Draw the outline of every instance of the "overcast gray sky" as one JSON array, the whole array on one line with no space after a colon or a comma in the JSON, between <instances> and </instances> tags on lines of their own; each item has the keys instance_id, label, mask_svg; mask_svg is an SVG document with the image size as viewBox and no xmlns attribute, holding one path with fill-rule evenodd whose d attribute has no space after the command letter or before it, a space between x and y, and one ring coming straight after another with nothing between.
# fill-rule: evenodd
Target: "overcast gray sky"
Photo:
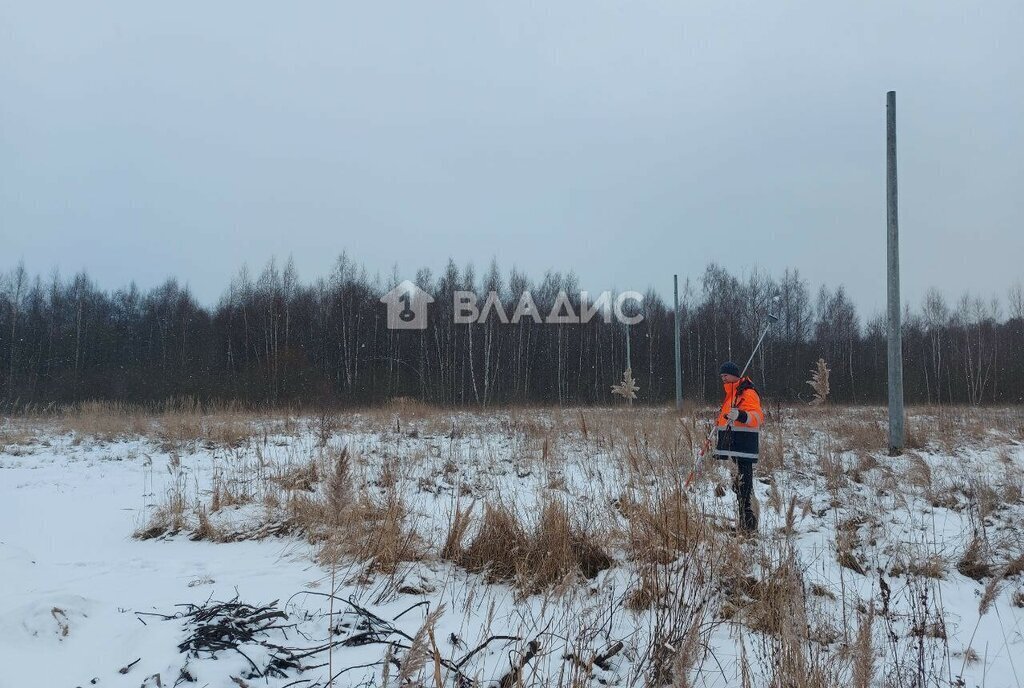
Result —
<instances>
[{"instance_id":1,"label":"overcast gray sky","mask_svg":"<svg viewBox=\"0 0 1024 688\"><path fill-rule=\"evenodd\" d=\"M657 288L670 295L672 272L695 277L713 259L734 270L798 268L813 283L845 284L866 315L884 306L885 168L885 91L897 90L904 299L917 304L927 286L1001 296L1022 273L1024 203L1024 2L912 2L534 2L474 0L455 2L149 2L0 1L0 269L23 259L31 272L88 270L101 287L150 286L175 275L212 304L243 263L257 270L272 256L293 257L303 280L327 273L342 249L374 271L412 276L419 265L441 269L449 256L483 270L493 254L505 270L514 264L538 279L546 268L577 271L585 288Z\"/></svg>"}]
</instances>

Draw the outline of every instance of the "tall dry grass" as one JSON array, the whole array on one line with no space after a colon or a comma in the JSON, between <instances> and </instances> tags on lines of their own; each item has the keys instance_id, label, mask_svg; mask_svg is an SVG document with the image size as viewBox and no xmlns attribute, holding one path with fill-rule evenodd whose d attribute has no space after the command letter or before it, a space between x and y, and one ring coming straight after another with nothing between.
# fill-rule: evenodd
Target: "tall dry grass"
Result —
<instances>
[{"instance_id":1,"label":"tall dry grass","mask_svg":"<svg viewBox=\"0 0 1024 688\"><path fill-rule=\"evenodd\" d=\"M569 593L583 595L614 575L629 583L611 607L647 623L649 646L631 648L637 685L699 685L714 631L727 624L737 643L737 684L792 686L874 685L913 679L912 653L940 651L946 614L934 594L939 581L961 574L983 581L985 610L1004 596L1014 599L1013 542L984 542L985 521L999 518L1022 494L1013 447L998 451L999 471L984 478L954 474L934 459L942 440L929 437L925 448L895 460L885 455L884 414L878 409L777 409L765 431L765 455L757 470L759 492L767 496L764 528L756 541L739 541L728 532L731 495L713 488L728 479L722 464L709 465L702 482L689 493L679 487L705 429L701 418L679 416L672 410L575 409L561 412L521 409L477 415L398 403L350 418L315 418L298 424L309 440L284 461L260 440L223 452L236 463L223 471L201 503L168 498L161 533L190 531L209 540L237 536L218 527L218 512L233 505L266 505L261 517L277 520L316 544L324 563L349 563L364 581L377 574L391 577L412 561L443 560L488 582L511 584L519 598L538 594L544 603ZM963 514L978 526L979 542L967 540L955 551L882 550L886 507L932 507L956 483ZM923 430L946 423L958 446L986 447L1015 431L1012 412L981 434L974 413L910 409L910 419ZM449 509L441 530L434 533L416 510L418 493ZM372 436L373 456L336 445L337 434L354 429ZM813 562L801 561L800 539L824 530L824 549ZM508 484L528 486L530 501L503 490ZM886 600L871 586L898 578ZM591 676L584 654L573 676ZM811 568L840 572L825 580ZM936 676L931 664L922 674ZM900 641L885 644L894 632Z\"/></svg>"},{"instance_id":2,"label":"tall dry grass","mask_svg":"<svg viewBox=\"0 0 1024 688\"><path fill-rule=\"evenodd\" d=\"M268 422L276 415L283 420L287 414L260 413L236 404L202 404L191 398L181 398L144 406L105 401L84 402L56 410L48 419L59 432L73 434L78 442L86 440L109 442L121 439L146 438L157 441L166 452L194 444L204 444L209 446L238 447L266 429Z\"/></svg>"}]
</instances>

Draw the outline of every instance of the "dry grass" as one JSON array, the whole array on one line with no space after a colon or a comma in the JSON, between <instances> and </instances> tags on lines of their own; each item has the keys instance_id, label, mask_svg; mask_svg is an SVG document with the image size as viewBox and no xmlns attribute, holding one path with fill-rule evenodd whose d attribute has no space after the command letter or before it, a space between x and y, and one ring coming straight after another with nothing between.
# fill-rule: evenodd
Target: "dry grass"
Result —
<instances>
[{"instance_id":1,"label":"dry grass","mask_svg":"<svg viewBox=\"0 0 1024 688\"><path fill-rule=\"evenodd\" d=\"M416 530L407 523L408 512L405 503L393 489L380 500L364 495L346 509L340 525L327 531L320 553L320 562L329 563L346 559L366 563L366 572L393 573L402 562L418 561L422 556L422 548Z\"/></svg>"},{"instance_id":2,"label":"dry grass","mask_svg":"<svg viewBox=\"0 0 1024 688\"><path fill-rule=\"evenodd\" d=\"M16 448L36 444L39 440L38 428L28 422L9 419L0 424L0 448L9 453Z\"/></svg>"},{"instance_id":3,"label":"dry grass","mask_svg":"<svg viewBox=\"0 0 1024 688\"><path fill-rule=\"evenodd\" d=\"M871 452L877 452L887 447L887 439L883 430L881 413L866 410L853 414L838 412L833 413L828 424L830 433L836 439L838 451Z\"/></svg>"},{"instance_id":4,"label":"dry grass","mask_svg":"<svg viewBox=\"0 0 1024 688\"><path fill-rule=\"evenodd\" d=\"M853 688L869 688L874 685L875 677L877 673L877 659L873 636L874 614L873 608L866 613L860 615L857 631L854 642L851 647L851 681Z\"/></svg>"},{"instance_id":5,"label":"dry grass","mask_svg":"<svg viewBox=\"0 0 1024 688\"><path fill-rule=\"evenodd\" d=\"M527 531L512 510L504 504L488 502L484 507L482 521L466 549L461 548L461 535L469 525L464 523L457 530L453 528L447 539L446 549L450 558L471 571L485 573L489 580L514 580L529 548Z\"/></svg>"},{"instance_id":6,"label":"dry grass","mask_svg":"<svg viewBox=\"0 0 1024 688\"><path fill-rule=\"evenodd\" d=\"M908 482L916 487L923 488L929 495L933 482L933 477L931 467L920 454L914 451L907 451L907 455L909 462L909 467L905 475Z\"/></svg>"},{"instance_id":7,"label":"dry grass","mask_svg":"<svg viewBox=\"0 0 1024 688\"><path fill-rule=\"evenodd\" d=\"M300 490L309 492L314 491L321 479L321 474L318 462L314 460L301 464L282 467L268 479L280 489L285 491Z\"/></svg>"},{"instance_id":8,"label":"dry grass","mask_svg":"<svg viewBox=\"0 0 1024 688\"><path fill-rule=\"evenodd\" d=\"M957 562L956 567L961 574L982 583L985 578L991 576L993 571L986 552L987 548L982 539L975 535L970 541L967 547Z\"/></svg>"},{"instance_id":9,"label":"dry grass","mask_svg":"<svg viewBox=\"0 0 1024 688\"><path fill-rule=\"evenodd\" d=\"M525 561L524 583L536 591L562 582L567 576L579 574L588 579L594 577L601 571L610 567L613 562L600 543L602 539L599 534L588 528L570 514L564 500L552 499L544 505L527 550Z\"/></svg>"},{"instance_id":10,"label":"dry grass","mask_svg":"<svg viewBox=\"0 0 1024 688\"><path fill-rule=\"evenodd\" d=\"M239 447L257 434L256 413L233 405L203 406L193 399L171 399L152 406L136 406L115 402L85 402L61 410L55 418L59 431L74 434L77 439L106 442L137 437L155 438L165 451L181 448L195 443L232 448Z\"/></svg>"},{"instance_id":11,"label":"dry grass","mask_svg":"<svg viewBox=\"0 0 1024 688\"><path fill-rule=\"evenodd\" d=\"M836 534L836 559L840 566L862 575L866 574L866 570L858 554L857 549L860 543L855 530L839 529Z\"/></svg>"},{"instance_id":12,"label":"dry grass","mask_svg":"<svg viewBox=\"0 0 1024 688\"><path fill-rule=\"evenodd\" d=\"M905 576L941 580L945 578L948 565L945 559L936 553L923 556L912 557L901 563L894 566L890 569L890 576Z\"/></svg>"},{"instance_id":13,"label":"dry grass","mask_svg":"<svg viewBox=\"0 0 1024 688\"><path fill-rule=\"evenodd\" d=\"M652 623L652 647L635 649L637 684L697 685L707 630L720 623L733 623L739 643L737 676L778 686L875 685L910 681L891 672L927 642L942 642L947 631L942 609L926 594L955 570L985 584L978 610L984 615L1000 598L1024 605L1024 592L1006 590L1024 570L1024 560L1014 542L996 541L1021 493L1018 450L1012 445L998 452L997 472L983 476L960 471L934 448L943 441L929 437L930 453L910 451L897 460L885 457L884 415L877 409L829 410L828 414L780 410L764 436L764 458L758 466L757 490L768 499L759 540L741 540L726 533L734 496L713 489L728 479L725 465L710 464L695 489L687 493L678 486L705 431L698 419L659 409L630 414L623 410L587 409L562 412L523 409L474 416L399 401L351 419L322 415L306 424L307 442L284 460L260 441L217 452L226 458L206 501L196 502L170 492L140 537L183 531L218 542L240 536L219 522L219 512L237 504L315 542L322 562L351 564L362 582L377 573L394 576L406 563L442 559L492 582L510 583L518 598L537 594L545 605L576 595L584 598L613 579L623 582L609 608L623 608ZM962 520L993 539L969 538L961 556L949 555L951 543L910 553L905 544L927 525L928 505L948 499L955 512L942 517ZM982 436L973 413L922 409L908 414L917 427L946 423L959 446ZM859 599L859 592L897 575L900 599ZM802 548L824 533L836 556L801 562ZM373 437L357 451L335 447L339 427ZM184 422L169 444L192 443L192 435L211 436L202 415L198 426ZM920 521L890 521L892 510L907 509ZM432 513L443 514L429 527L419 521ZM825 570L828 578L811 582L809 572ZM611 566L615 574L583 584ZM470 441L485 436L501 440L490 445ZM430 673L426 664L415 672L414 681ZM994 441L991 428L983 435L990 450ZM896 633L898 643L875 643ZM521 500L523 484L531 498Z\"/></svg>"},{"instance_id":14,"label":"dry grass","mask_svg":"<svg viewBox=\"0 0 1024 688\"><path fill-rule=\"evenodd\" d=\"M536 592L564 582L567 577L578 575L591 579L614 562L599 542L600 538L572 518L565 503L557 499L551 499L543 505L536 525L529 529L510 507L498 503L485 505L482 519L468 545L463 547L462 542L466 533L472 526L472 510L466 511L456 508L442 551L442 555L469 570L486 574L488 580L516 582L524 590Z\"/></svg>"},{"instance_id":15,"label":"dry grass","mask_svg":"<svg viewBox=\"0 0 1024 688\"><path fill-rule=\"evenodd\" d=\"M678 485L672 491L653 495L643 494L621 498L619 508L626 521L625 533L626 549L633 560L667 563L675 559L680 552L693 547L709 536L709 524L703 514L697 512L690 500Z\"/></svg>"},{"instance_id":16,"label":"dry grass","mask_svg":"<svg viewBox=\"0 0 1024 688\"><path fill-rule=\"evenodd\" d=\"M176 534L184 529L188 524L186 512L190 506L185 491L185 481L184 476L180 469L180 463L172 461L173 479L165 494L163 501L157 505L146 524L135 532L134 536L139 539L151 539Z\"/></svg>"}]
</instances>

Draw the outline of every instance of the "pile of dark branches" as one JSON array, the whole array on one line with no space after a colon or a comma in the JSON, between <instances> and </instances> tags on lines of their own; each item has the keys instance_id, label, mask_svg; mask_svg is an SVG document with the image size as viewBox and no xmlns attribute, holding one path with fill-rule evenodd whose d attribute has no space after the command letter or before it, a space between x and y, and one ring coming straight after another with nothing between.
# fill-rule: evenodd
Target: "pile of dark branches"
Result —
<instances>
[{"instance_id":1,"label":"pile of dark branches","mask_svg":"<svg viewBox=\"0 0 1024 688\"><path fill-rule=\"evenodd\" d=\"M228 602L208 601L201 605L189 604L177 605L183 609L175 614L137 613L141 616L155 616L167 620L184 620L187 637L178 646L179 651L195 658L205 657L216 658L218 653L232 651L245 658L252 668L242 676L247 679L270 677L287 678L289 671L301 672L314 667L301 665L300 660L308 656L303 648L291 647L272 641L274 637L282 636L287 640L289 630L295 630L296 624L288 622L288 614L277 607L277 600L263 606L255 606L238 601L237 597ZM269 658L263 666L256 663L246 650L255 646L264 647Z\"/></svg>"},{"instance_id":2,"label":"pile of dark branches","mask_svg":"<svg viewBox=\"0 0 1024 688\"><path fill-rule=\"evenodd\" d=\"M386 662L401 670L404 658L415 643L422 641L395 626L394 622L417 607L430 604L424 601L411 606L389 621L360 605L351 598L346 599L326 594L307 591L299 594L330 597L346 606L337 612L327 641L311 641L278 605L277 600L265 605L255 606L238 601L238 597L226 602L209 600L201 605L189 604L175 605L182 608L176 614L138 613L138 617L153 616L166 620L183 620L187 638L177 646L180 652L196 658L217 658L219 653L234 652L245 658L251 668L240 678L287 678L329 665L328 653L334 648L380 645L385 648L384 659L370 664L346 667L334 672L325 683L311 679L298 679L286 685L307 688L320 688L333 682L349 671L382 665ZM457 659L436 655L436 645L428 650L433 659L452 674L458 687L469 687L477 684L464 673L470 661L494 642L513 643L524 640L516 636L492 636ZM502 688L512 685L525 666L540 650L540 643L536 640L529 642L526 652L512 663L509 673L497 682ZM290 640L289 633L300 636L307 644L296 646L281 643ZM257 648L263 648L266 660L259 663L253 659ZM179 680L192 681L191 675L183 668ZM451 643L457 647L462 643L453 637Z\"/></svg>"}]
</instances>

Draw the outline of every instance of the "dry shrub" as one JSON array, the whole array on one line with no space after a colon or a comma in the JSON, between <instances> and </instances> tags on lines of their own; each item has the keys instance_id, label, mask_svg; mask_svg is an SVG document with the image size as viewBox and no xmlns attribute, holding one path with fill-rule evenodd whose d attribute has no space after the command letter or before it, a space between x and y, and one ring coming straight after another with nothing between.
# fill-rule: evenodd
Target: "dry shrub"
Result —
<instances>
[{"instance_id":1,"label":"dry shrub","mask_svg":"<svg viewBox=\"0 0 1024 688\"><path fill-rule=\"evenodd\" d=\"M197 524L189 539L196 540L201 540L216 541L222 536L215 526L209 521L209 513L205 506L201 506L196 510Z\"/></svg>"},{"instance_id":2,"label":"dry shrub","mask_svg":"<svg viewBox=\"0 0 1024 688\"><path fill-rule=\"evenodd\" d=\"M836 542L837 561L841 566L861 575L865 575L866 571L858 556L857 551L861 544L859 533L859 527L865 523L864 517L855 517L839 523L835 534Z\"/></svg>"},{"instance_id":3,"label":"dry shrub","mask_svg":"<svg viewBox=\"0 0 1024 688\"><path fill-rule=\"evenodd\" d=\"M813 596L826 598L833 601L836 600L836 595L822 584L816 582L809 585L809 591Z\"/></svg>"},{"instance_id":4,"label":"dry shrub","mask_svg":"<svg viewBox=\"0 0 1024 688\"><path fill-rule=\"evenodd\" d=\"M867 472L879 467L879 462L875 455L867 452L862 452L857 454L857 458L856 469L862 473Z\"/></svg>"},{"instance_id":5,"label":"dry shrub","mask_svg":"<svg viewBox=\"0 0 1024 688\"><path fill-rule=\"evenodd\" d=\"M629 590L626 595L623 603L626 609L637 612L649 609L663 597L665 591L660 588L658 575L656 570L643 570L636 586Z\"/></svg>"},{"instance_id":6,"label":"dry shrub","mask_svg":"<svg viewBox=\"0 0 1024 688\"><path fill-rule=\"evenodd\" d=\"M829 443L823 441L819 446L818 454L819 460L819 472L824 477L827 491L833 495L833 499L837 501L839 492L846 484L847 480L841 454L833 450Z\"/></svg>"},{"instance_id":7,"label":"dry shrub","mask_svg":"<svg viewBox=\"0 0 1024 688\"><path fill-rule=\"evenodd\" d=\"M185 475L181 468L180 457L173 453L168 464L168 469L173 477L165 493L163 500L154 510L145 526L135 531L133 536L138 539L149 539L176 534L187 526L185 515L188 506L188 501L185 494Z\"/></svg>"},{"instance_id":8,"label":"dry shrub","mask_svg":"<svg viewBox=\"0 0 1024 688\"><path fill-rule=\"evenodd\" d=\"M777 480L772 479L769 486L769 491L767 505L769 508L775 510L777 514L782 515L783 505L785 500L783 496Z\"/></svg>"},{"instance_id":9,"label":"dry shrub","mask_svg":"<svg viewBox=\"0 0 1024 688\"><path fill-rule=\"evenodd\" d=\"M429 418L439 413L446 413L440 409L420 400L405 396L400 396L391 398L384 407L387 412L399 414L402 417L409 420L416 419L420 420Z\"/></svg>"},{"instance_id":10,"label":"dry shrub","mask_svg":"<svg viewBox=\"0 0 1024 688\"><path fill-rule=\"evenodd\" d=\"M242 447L256 432L256 426L243 417L237 415L215 411L207 414L197 407L167 410L154 418L155 434L165 451L201 443L210 448L218 446L233 448Z\"/></svg>"},{"instance_id":11,"label":"dry shrub","mask_svg":"<svg viewBox=\"0 0 1024 688\"><path fill-rule=\"evenodd\" d=\"M255 427L247 421L233 416L211 416L204 419L203 428L204 440L209 444L231 448L238 448L247 442L256 432Z\"/></svg>"},{"instance_id":12,"label":"dry shrub","mask_svg":"<svg viewBox=\"0 0 1024 688\"><path fill-rule=\"evenodd\" d=\"M317 414L314 420L315 423L314 428L318 447L322 448L326 448L338 425L337 418L334 414L327 409L322 408Z\"/></svg>"},{"instance_id":13,"label":"dry shrub","mask_svg":"<svg viewBox=\"0 0 1024 688\"><path fill-rule=\"evenodd\" d=\"M767 474L783 469L787 446L786 441L786 434L782 428L774 429L769 426L761 433L760 439L761 443L760 447L759 470Z\"/></svg>"},{"instance_id":14,"label":"dry shrub","mask_svg":"<svg viewBox=\"0 0 1024 688\"><path fill-rule=\"evenodd\" d=\"M173 487L169 490L164 502L157 506L146 524L134 533L135 538L143 540L156 538L166 535L173 535L185 528L186 524L185 514L187 505L183 490Z\"/></svg>"},{"instance_id":15,"label":"dry shrub","mask_svg":"<svg viewBox=\"0 0 1024 688\"><path fill-rule=\"evenodd\" d=\"M579 409L578 414L578 418L579 422L578 426L578 430L583 440L585 441L589 438L589 434L588 427L585 415L583 409Z\"/></svg>"},{"instance_id":16,"label":"dry shrub","mask_svg":"<svg viewBox=\"0 0 1024 688\"><path fill-rule=\"evenodd\" d=\"M200 417L190 414L189 413L166 413L157 418L155 432L163 451L170 451L187 446L202 439L204 434L202 421Z\"/></svg>"},{"instance_id":17,"label":"dry shrub","mask_svg":"<svg viewBox=\"0 0 1024 688\"><path fill-rule=\"evenodd\" d=\"M590 578L613 564L612 559L600 546L592 533L574 521L562 501L552 500L543 505L538 523L529 531L510 508L500 503L485 505L483 519L468 546L462 547L461 543L470 526L472 508L464 512L457 505L441 555L471 571L485 573L489 581L516 581L529 591L535 592L561 582L574 573Z\"/></svg>"},{"instance_id":18,"label":"dry shrub","mask_svg":"<svg viewBox=\"0 0 1024 688\"><path fill-rule=\"evenodd\" d=\"M598 543L594 535L571 517L563 501L551 500L544 505L536 528L530 540L525 560L524 581L531 589L542 589L560 582L572 573L577 572L587 578L592 578L612 565L611 558Z\"/></svg>"},{"instance_id":19,"label":"dry shrub","mask_svg":"<svg viewBox=\"0 0 1024 688\"><path fill-rule=\"evenodd\" d=\"M919 428L918 424L907 422L904 428L904 449L917 450L926 449L928 444L928 431L927 426Z\"/></svg>"},{"instance_id":20,"label":"dry shrub","mask_svg":"<svg viewBox=\"0 0 1024 688\"><path fill-rule=\"evenodd\" d=\"M929 411L930 418L926 418L929 439L938 439L947 453L953 453L956 449L969 443L986 444L991 443L991 431L995 429L1007 432L1009 428L1010 417L1006 412L995 409L981 409L974 407L943 406Z\"/></svg>"},{"instance_id":21,"label":"dry shrub","mask_svg":"<svg viewBox=\"0 0 1024 688\"><path fill-rule=\"evenodd\" d=\"M1005 466L1003 475L1002 499L1005 503L1010 504L1020 503L1024 498L1024 476L1022 476L1021 471L1014 466Z\"/></svg>"},{"instance_id":22,"label":"dry shrub","mask_svg":"<svg viewBox=\"0 0 1024 688\"><path fill-rule=\"evenodd\" d=\"M797 507L797 497L794 493L789 502L786 511L783 532L787 534L792 534L795 530Z\"/></svg>"},{"instance_id":23,"label":"dry shrub","mask_svg":"<svg viewBox=\"0 0 1024 688\"><path fill-rule=\"evenodd\" d=\"M971 647L968 647L962 652L953 653L957 657L962 657L966 664L973 664L981 661L981 658L975 649Z\"/></svg>"},{"instance_id":24,"label":"dry shrub","mask_svg":"<svg viewBox=\"0 0 1024 688\"><path fill-rule=\"evenodd\" d=\"M1024 554L1020 554L1007 563L1003 576L1009 578L1017 576L1024 573Z\"/></svg>"},{"instance_id":25,"label":"dry shrub","mask_svg":"<svg viewBox=\"0 0 1024 688\"><path fill-rule=\"evenodd\" d=\"M909 465L906 475L908 482L913 485L922 488L928 489L932 487L933 480L931 467L919 453L912 451L906 453L908 459Z\"/></svg>"},{"instance_id":26,"label":"dry shrub","mask_svg":"<svg viewBox=\"0 0 1024 688\"><path fill-rule=\"evenodd\" d=\"M739 619L752 630L778 636L784 634L805 638L807 629L803 578L802 571L797 560L795 550L787 546L775 561L770 562L761 580L752 577L740 578L741 584L737 591L745 598L739 606Z\"/></svg>"},{"instance_id":27,"label":"dry shrub","mask_svg":"<svg viewBox=\"0 0 1024 688\"><path fill-rule=\"evenodd\" d=\"M320 472L316 460L311 460L302 464L287 466L282 468L269 478L270 482L282 490L289 491L295 490L314 491L316 486L320 481Z\"/></svg>"},{"instance_id":28,"label":"dry shrub","mask_svg":"<svg viewBox=\"0 0 1024 688\"><path fill-rule=\"evenodd\" d=\"M985 578L992 575L992 567L986 560L984 543L976 534L972 538L966 549L960 558L957 563L957 570L963 575L980 582Z\"/></svg>"},{"instance_id":29,"label":"dry shrub","mask_svg":"<svg viewBox=\"0 0 1024 688\"><path fill-rule=\"evenodd\" d=\"M489 502L485 504L483 518L479 528L467 547L464 550L451 533L448 538L455 544L448 548L456 554L455 561L468 570L475 572L484 572L489 580L513 580L528 549L528 537L525 529L519 520L509 507L503 504Z\"/></svg>"},{"instance_id":30,"label":"dry shrub","mask_svg":"<svg viewBox=\"0 0 1024 688\"><path fill-rule=\"evenodd\" d=\"M673 490L642 501L626 498L620 500L620 510L627 521L626 540L627 550L633 560L666 563L676 558L678 552L688 549L707 537L707 522L703 515L696 512L685 493L678 486Z\"/></svg>"},{"instance_id":31,"label":"dry shrub","mask_svg":"<svg viewBox=\"0 0 1024 688\"><path fill-rule=\"evenodd\" d=\"M389 456L383 461L380 472L375 484L380 487L386 489L391 489L396 487L399 481L398 458L394 456Z\"/></svg>"},{"instance_id":32,"label":"dry shrub","mask_svg":"<svg viewBox=\"0 0 1024 688\"><path fill-rule=\"evenodd\" d=\"M422 432L429 434L457 434L458 430L451 412L410 397L394 397L381 406L367 411L364 414L368 420L377 425L390 428L394 433L403 433L416 438Z\"/></svg>"},{"instance_id":33,"label":"dry shrub","mask_svg":"<svg viewBox=\"0 0 1024 688\"><path fill-rule=\"evenodd\" d=\"M930 496L929 502L933 508L943 508L955 511L961 511L963 507L956 491L952 489L944 489L940 490L934 490Z\"/></svg>"},{"instance_id":34,"label":"dry shrub","mask_svg":"<svg viewBox=\"0 0 1024 688\"><path fill-rule=\"evenodd\" d=\"M392 573L402 561L417 561L422 555L421 543L416 529L408 524L408 510L400 494L392 487L378 497L366 491L355 498L351 475L351 457L346 447L333 457L322 495L303 489L288 489L285 521L272 531L277 534L289 529L303 533L311 543L321 543L320 560L325 563L335 563L344 558L367 563L367 570Z\"/></svg>"},{"instance_id":35,"label":"dry shrub","mask_svg":"<svg viewBox=\"0 0 1024 688\"><path fill-rule=\"evenodd\" d=\"M306 489L319 475L321 470L314 461L289 471L285 471L269 479L287 492L285 503L287 516L285 520L294 529L304 534L310 542L323 542L338 536L338 530L348 526L355 507L350 472L351 460L347 448L343 448L330 460L322 495L318 495L312 487Z\"/></svg>"},{"instance_id":36,"label":"dry shrub","mask_svg":"<svg viewBox=\"0 0 1024 688\"><path fill-rule=\"evenodd\" d=\"M253 416L236 405L216 406L203 406L195 398L171 398L160 403L138 406L119 402L91 401L70 406L60 412L59 425L64 432L72 432L79 438L91 437L99 441L107 442L138 436L156 438L164 451L170 451L200 440L210 446L239 447L256 432L255 426L250 422Z\"/></svg>"},{"instance_id":37,"label":"dry shrub","mask_svg":"<svg viewBox=\"0 0 1024 688\"><path fill-rule=\"evenodd\" d=\"M21 425L16 426L9 422L3 425L0 429L0 451L6 451L10 453L12 448L35 444L38 440L36 434L36 430L31 430Z\"/></svg>"},{"instance_id":38,"label":"dry shrub","mask_svg":"<svg viewBox=\"0 0 1024 688\"><path fill-rule=\"evenodd\" d=\"M240 506L251 503L256 500L252 490L253 486L252 481L236 478L226 479L221 475L216 478L213 488L214 492L210 511L216 511L226 507ZM215 503L216 508L212 508Z\"/></svg>"},{"instance_id":39,"label":"dry shrub","mask_svg":"<svg viewBox=\"0 0 1024 688\"><path fill-rule=\"evenodd\" d=\"M865 474L878 467L879 465L877 458L872 454L864 452L860 452L856 454L856 462L847 472L849 479L862 485L865 481Z\"/></svg>"},{"instance_id":40,"label":"dry shrub","mask_svg":"<svg viewBox=\"0 0 1024 688\"><path fill-rule=\"evenodd\" d=\"M414 528L407 526L408 511L403 499L393 490L388 490L382 499L376 499L368 495L361 496L344 514L344 521L338 526L329 529L327 538L320 552L321 562L336 562L343 558L368 562L367 571L378 571L392 574L402 562L419 560L422 556L418 535Z\"/></svg>"},{"instance_id":41,"label":"dry shrub","mask_svg":"<svg viewBox=\"0 0 1024 688\"><path fill-rule=\"evenodd\" d=\"M647 642L639 646L632 674L625 683L629 685L665 686L690 686L693 669L708 655L711 637L722 623L721 592L719 566L732 563L729 557L705 548L697 548L681 554L678 559L668 564L641 563L639 585L627 596L625 603L635 610L650 609L646 618L651 630ZM728 550L732 555L740 550L737 546Z\"/></svg>"},{"instance_id":42,"label":"dry shrub","mask_svg":"<svg viewBox=\"0 0 1024 688\"><path fill-rule=\"evenodd\" d=\"M877 451L887 447L887 439L880 423L875 419L863 420L845 413L836 413L832 425L832 433L836 438L842 451L870 452Z\"/></svg>"},{"instance_id":43,"label":"dry shrub","mask_svg":"<svg viewBox=\"0 0 1024 688\"><path fill-rule=\"evenodd\" d=\"M905 570L908 575L938 580L944 579L946 570L946 562L944 558L937 554L932 554L925 557L908 561L906 565Z\"/></svg>"},{"instance_id":44,"label":"dry shrub","mask_svg":"<svg viewBox=\"0 0 1024 688\"><path fill-rule=\"evenodd\" d=\"M830 369L823 358L819 358L814 369L812 369L811 374L812 379L806 382L812 387L814 394L814 398L808 404L813 406L820 405L825 403L830 393Z\"/></svg>"},{"instance_id":45,"label":"dry shrub","mask_svg":"<svg viewBox=\"0 0 1024 688\"><path fill-rule=\"evenodd\" d=\"M820 619L812 614L813 608L807 595L803 572L795 550L789 543L776 553L767 552L763 577L748 588L746 606L738 616L742 622L754 631L766 634L768 666L774 671L768 678L767 685L823 688L839 685L848 673L846 668L837 658L817 649L836 641L840 635L828 619Z\"/></svg>"},{"instance_id":46,"label":"dry shrub","mask_svg":"<svg viewBox=\"0 0 1024 688\"><path fill-rule=\"evenodd\" d=\"M78 438L91 437L99 441L113 441L120 438L143 434L149 432L149 423L140 409L120 402L87 401L64 410L60 418L60 424L64 432L73 432Z\"/></svg>"},{"instance_id":47,"label":"dry shrub","mask_svg":"<svg viewBox=\"0 0 1024 688\"><path fill-rule=\"evenodd\" d=\"M442 560L459 561L462 551L462 543L471 522L474 503L469 508L463 509L460 503L456 503L455 510L450 519L445 541L441 551Z\"/></svg>"},{"instance_id":48,"label":"dry shrub","mask_svg":"<svg viewBox=\"0 0 1024 688\"><path fill-rule=\"evenodd\" d=\"M977 507L978 515L983 519L987 518L1004 505L999 491L995 489L985 477L978 477L970 480L963 490L965 497Z\"/></svg>"},{"instance_id":49,"label":"dry shrub","mask_svg":"<svg viewBox=\"0 0 1024 688\"><path fill-rule=\"evenodd\" d=\"M321 542L327 539L329 532L325 526L327 510L324 502L312 494L304 492L290 492L285 504L287 520L298 532L304 534L310 542Z\"/></svg>"}]
</instances>

